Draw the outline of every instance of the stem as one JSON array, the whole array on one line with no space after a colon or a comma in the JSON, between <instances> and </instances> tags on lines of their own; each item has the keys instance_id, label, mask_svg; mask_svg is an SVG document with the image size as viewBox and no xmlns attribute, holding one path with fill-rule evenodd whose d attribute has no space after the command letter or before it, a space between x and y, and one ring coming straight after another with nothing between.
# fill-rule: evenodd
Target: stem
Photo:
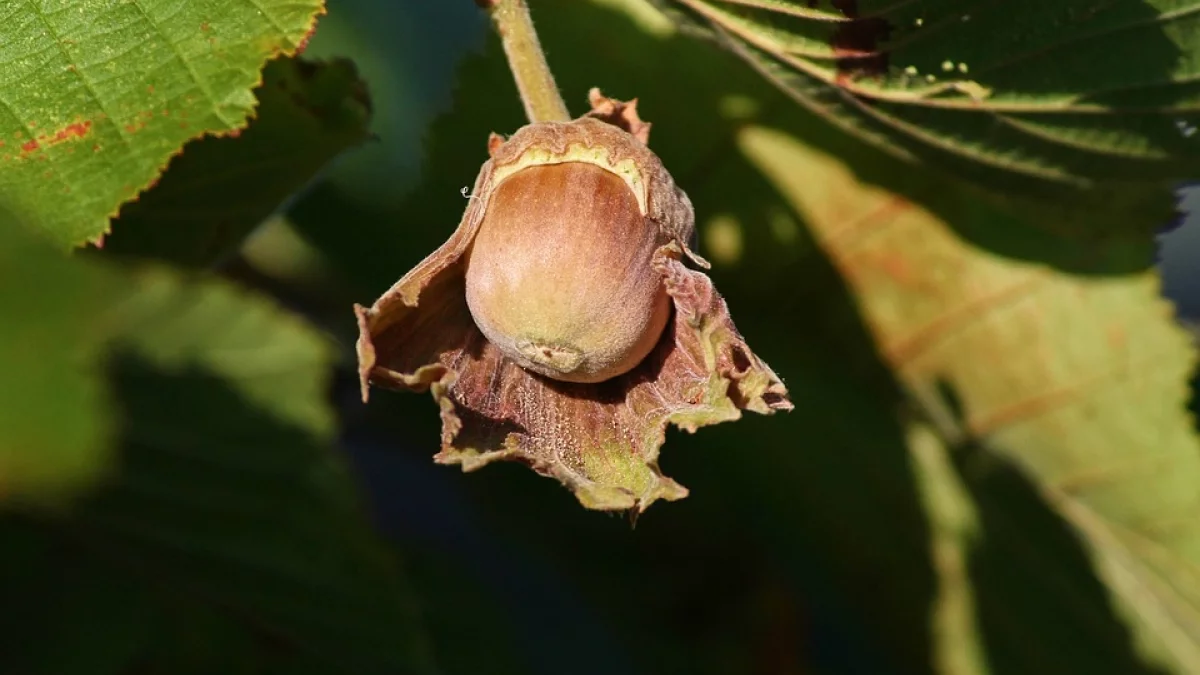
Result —
<instances>
[{"instance_id":1,"label":"stem","mask_svg":"<svg viewBox=\"0 0 1200 675\"><path fill-rule=\"evenodd\" d=\"M525 0L477 0L488 12L501 40L529 122L570 122L570 114L558 90L539 43Z\"/></svg>"}]
</instances>

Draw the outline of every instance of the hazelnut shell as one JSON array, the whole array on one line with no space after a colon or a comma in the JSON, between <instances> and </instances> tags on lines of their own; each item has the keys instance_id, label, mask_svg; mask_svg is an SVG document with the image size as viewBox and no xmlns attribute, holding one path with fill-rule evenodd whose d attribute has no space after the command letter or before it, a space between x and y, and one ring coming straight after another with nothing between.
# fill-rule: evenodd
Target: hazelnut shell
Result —
<instances>
[{"instance_id":1,"label":"hazelnut shell","mask_svg":"<svg viewBox=\"0 0 1200 675\"><path fill-rule=\"evenodd\" d=\"M513 173L492 189L488 207L468 257L466 276L466 299L474 320L486 337L510 358L523 367L553 379L575 382L600 382L629 371L639 364L657 343L670 314L670 304L660 276L651 263L655 250L665 241L644 214L628 184L618 175L589 161L530 166Z\"/></svg>"}]
</instances>

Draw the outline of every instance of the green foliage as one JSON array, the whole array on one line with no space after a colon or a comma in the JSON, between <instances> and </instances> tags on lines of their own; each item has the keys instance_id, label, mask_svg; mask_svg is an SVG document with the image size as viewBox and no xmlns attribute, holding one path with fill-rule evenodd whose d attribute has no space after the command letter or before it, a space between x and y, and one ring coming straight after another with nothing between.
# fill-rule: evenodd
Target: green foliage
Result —
<instances>
[{"instance_id":1,"label":"green foliage","mask_svg":"<svg viewBox=\"0 0 1200 675\"><path fill-rule=\"evenodd\" d=\"M114 328L105 316L104 306L118 296L122 284L108 269L74 264L15 228L13 223L0 221L0 267L6 292L0 295L0 370L6 374L0 383L0 493L5 501L56 499L88 484L103 469L114 430L113 411L103 385L101 355Z\"/></svg>"},{"instance_id":2,"label":"green foliage","mask_svg":"<svg viewBox=\"0 0 1200 675\"><path fill-rule=\"evenodd\" d=\"M1187 1L989 3L763 0L606 0L530 3L566 102L579 113L592 85L619 99L638 97L653 148L696 204L700 249L747 342L788 382L795 412L667 438L661 461L693 494L628 524L577 509L568 494L517 469L470 476L426 466L437 447L437 412L426 396L375 396L366 408L333 380L353 379L350 303L370 301L453 232L492 131L510 135L524 120L496 37L460 67L452 107L428 130L421 181L404 197L314 180L334 158L368 140L371 106L352 63L287 58L307 36L319 2L73 2L17 2L0 27L0 298L0 596L7 600L0 640L6 670L31 675L166 673L866 673L1151 675L1200 672L1200 445L1195 428L1194 336L1179 328L1160 294L1150 233L1172 212L1174 183L1200 174L1194 79L1197 13ZM353 477L337 448L403 446ZM62 252L111 230L101 250ZM243 245L259 224L286 209L249 247ZM366 486L385 524L366 518Z\"/></svg>"},{"instance_id":3,"label":"green foliage","mask_svg":"<svg viewBox=\"0 0 1200 675\"><path fill-rule=\"evenodd\" d=\"M103 235L120 205L151 184L184 142L206 133L227 134L243 127L256 102L250 91L261 79L260 69L270 56L294 53L312 29L323 4L318 0L205 0L181 3L159 1L61 0L48 2L23 0L4 8L0 63L5 63L0 99L0 203L29 226L40 229L65 246L76 245Z\"/></svg>"},{"instance_id":4,"label":"green foliage","mask_svg":"<svg viewBox=\"0 0 1200 675\"><path fill-rule=\"evenodd\" d=\"M12 269L11 285L32 293L4 295L17 303L4 325L21 328L6 345L5 411L0 452L11 509L53 496L56 507L8 524L19 529L36 522L42 531L27 535L31 548L48 552L46 561L21 563L3 580L35 605L45 593L58 594L57 576L81 587L56 603L73 622L76 613L95 612L113 579L144 603L109 629L134 642L120 650L127 665L154 657L156 615L163 612L214 612L214 627L264 660L262 640L283 642L267 651L308 651L328 664L348 664L358 672L382 672L421 661L411 599L392 562L368 531L348 476L329 449L334 424L325 399L330 356L329 344L304 323L260 299L216 280L190 281L159 267L117 267L103 260L69 259L7 224L3 251L21 264ZM68 671L56 652L29 654L31 672L85 672L89 657ZM211 655L219 668L242 667L233 652ZM82 651L98 639L81 626L74 627ZM36 569L48 586L22 587L22 578ZM37 283L49 271L48 282L72 283L67 289ZM42 320L48 306L56 308L55 321ZM66 507L64 495L84 495Z\"/></svg>"},{"instance_id":5,"label":"green foliage","mask_svg":"<svg viewBox=\"0 0 1200 675\"><path fill-rule=\"evenodd\" d=\"M1151 644L1185 673L1200 666L1194 659L1199 627L1193 609L1164 615L1162 606L1175 601L1200 609L1185 591L1157 592L1166 579L1189 578L1200 535L1190 516L1200 478L1200 446L1184 407L1193 354L1188 336L1170 320L1153 272L1110 278L1075 276L1025 262L1012 261L968 246L931 213L879 189L859 184L836 158L821 154L780 133L751 127L739 134L739 146L801 213L852 287L880 351L940 440L929 440L973 463L971 470L988 471L987 463L1006 459L1029 473L1047 502L1083 534L1099 569L1143 629L1140 639ZM1053 562L1040 562L1035 574L1054 574ZM989 223L991 213L978 209L968 217ZM1038 642L1037 634L1023 637L1025 645ZM963 542L968 556L979 543ZM942 577L942 593L952 580Z\"/></svg>"},{"instance_id":6,"label":"green foliage","mask_svg":"<svg viewBox=\"0 0 1200 675\"><path fill-rule=\"evenodd\" d=\"M1089 0L968 4L946 1L897 3L886 0L836 2L829 8L803 0L654 0L679 19L708 32L729 46L810 112L896 156L926 162L997 192L1002 197L1056 204L1065 201L1086 215L1092 229L1153 228L1161 225L1172 182L1193 178L1200 168L1200 139L1191 130L1200 119L1196 107L1194 36L1200 20L1191 1L1155 0L1098 4Z\"/></svg>"},{"instance_id":7,"label":"green foliage","mask_svg":"<svg viewBox=\"0 0 1200 675\"><path fill-rule=\"evenodd\" d=\"M254 91L259 100L253 121L236 137L207 137L191 143L174 159L163 179L137 199L124 205L103 245L107 254L167 260L181 266L201 268L225 260L238 249L245 237L336 155L366 140L370 106L363 83L358 79L353 64L344 60L315 64L283 57L268 64L263 73L263 84Z\"/></svg>"}]
</instances>

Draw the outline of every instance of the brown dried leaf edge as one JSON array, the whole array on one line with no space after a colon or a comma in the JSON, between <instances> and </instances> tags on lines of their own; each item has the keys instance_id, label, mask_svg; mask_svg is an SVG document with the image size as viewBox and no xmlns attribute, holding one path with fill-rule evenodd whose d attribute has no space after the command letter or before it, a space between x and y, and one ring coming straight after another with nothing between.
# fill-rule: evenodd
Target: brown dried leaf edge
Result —
<instances>
[{"instance_id":1,"label":"brown dried leaf edge","mask_svg":"<svg viewBox=\"0 0 1200 675\"><path fill-rule=\"evenodd\" d=\"M587 509L643 511L657 499L679 500L688 490L661 473L656 462L668 422L692 433L701 426L739 419L743 409L765 414L792 408L780 379L753 354L733 325L725 303L705 274L685 267L684 256L704 267L708 265L686 248L695 223L690 202L643 141L650 127L638 119L634 105L610 101L593 91L592 104L604 106L605 115L591 113L570 123L539 123L524 127L506 141L493 135L488 144L492 158L483 165L464 216L453 236L369 307L355 306L360 332L357 349L364 402L370 385L409 391L430 390L442 413L442 446L434 461L474 470L496 460L518 461L567 485ZM485 214L492 189L505 177L526 166L584 160L616 172L631 186L661 239L652 264L673 301L673 316L655 350L636 368L622 376L595 385L558 382L527 372L503 356L477 329L466 305L464 278L469 250Z\"/></svg>"}]
</instances>

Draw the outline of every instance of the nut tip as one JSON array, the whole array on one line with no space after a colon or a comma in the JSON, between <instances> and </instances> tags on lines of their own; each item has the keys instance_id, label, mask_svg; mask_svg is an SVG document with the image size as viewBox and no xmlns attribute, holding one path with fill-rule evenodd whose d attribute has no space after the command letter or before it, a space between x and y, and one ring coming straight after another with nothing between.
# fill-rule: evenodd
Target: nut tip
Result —
<instances>
[{"instance_id":1,"label":"nut tip","mask_svg":"<svg viewBox=\"0 0 1200 675\"><path fill-rule=\"evenodd\" d=\"M583 360L584 354L579 350L569 346L548 344L529 340L521 340L516 345L517 349L523 356L539 366L562 375L569 375L578 369Z\"/></svg>"}]
</instances>

